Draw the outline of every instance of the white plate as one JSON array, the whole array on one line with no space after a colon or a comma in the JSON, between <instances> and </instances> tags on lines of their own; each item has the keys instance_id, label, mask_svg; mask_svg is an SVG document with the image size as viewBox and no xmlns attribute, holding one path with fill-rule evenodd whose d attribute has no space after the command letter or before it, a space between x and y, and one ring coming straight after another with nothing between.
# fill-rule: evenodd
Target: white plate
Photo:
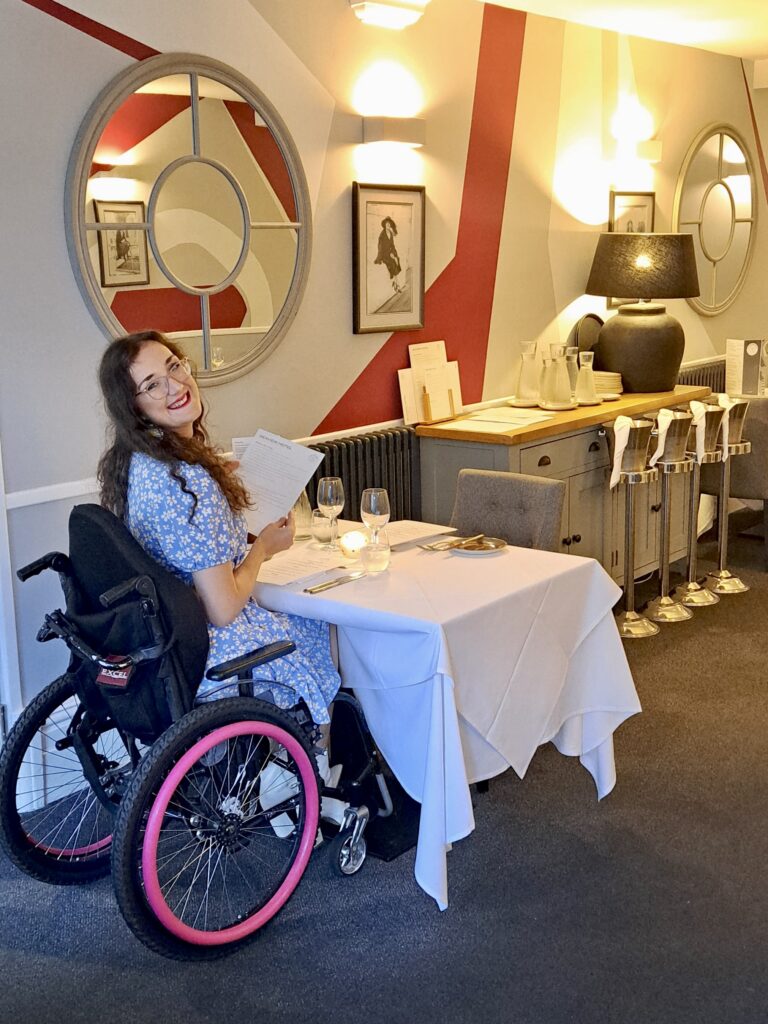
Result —
<instances>
[{"instance_id":1,"label":"white plate","mask_svg":"<svg viewBox=\"0 0 768 1024\"><path fill-rule=\"evenodd\" d=\"M616 393L602 393L598 392L599 396L602 400L607 402L616 401L620 399L621 395Z\"/></svg>"},{"instance_id":2,"label":"white plate","mask_svg":"<svg viewBox=\"0 0 768 1024\"><path fill-rule=\"evenodd\" d=\"M452 554L471 556L480 556L493 555L497 554L507 546L504 540L497 538L486 537L479 541L475 542L474 544L466 547L457 547L449 549Z\"/></svg>"}]
</instances>

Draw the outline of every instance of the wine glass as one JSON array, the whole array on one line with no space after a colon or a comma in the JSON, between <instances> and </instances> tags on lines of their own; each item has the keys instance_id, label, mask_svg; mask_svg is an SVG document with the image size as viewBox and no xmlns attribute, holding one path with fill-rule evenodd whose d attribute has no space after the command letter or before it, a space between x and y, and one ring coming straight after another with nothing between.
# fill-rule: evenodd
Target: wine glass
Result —
<instances>
[{"instance_id":1,"label":"wine glass","mask_svg":"<svg viewBox=\"0 0 768 1024\"><path fill-rule=\"evenodd\" d=\"M370 529L374 543L377 539L379 530L389 522L390 516L390 506L387 491L383 488L368 488L362 491L361 502L361 518L364 524Z\"/></svg>"},{"instance_id":2,"label":"wine glass","mask_svg":"<svg viewBox=\"0 0 768 1024\"><path fill-rule=\"evenodd\" d=\"M317 490L317 501L318 507L331 521L331 539L328 547L334 550L338 549L337 536L338 531L337 518L345 505L345 498L342 480L338 477L324 477L319 480Z\"/></svg>"}]
</instances>

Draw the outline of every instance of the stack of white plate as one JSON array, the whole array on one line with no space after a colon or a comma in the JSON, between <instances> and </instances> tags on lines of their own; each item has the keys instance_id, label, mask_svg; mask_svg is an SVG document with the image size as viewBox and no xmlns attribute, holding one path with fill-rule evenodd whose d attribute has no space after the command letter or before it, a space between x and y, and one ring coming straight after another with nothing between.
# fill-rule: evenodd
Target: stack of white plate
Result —
<instances>
[{"instance_id":1,"label":"stack of white plate","mask_svg":"<svg viewBox=\"0 0 768 1024\"><path fill-rule=\"evenodd\" d=\"M621 374L612 372L602 371L594 371L595 386L598 393L620 394L624 391L622 381Z\"/></svg>"}]
</instances>

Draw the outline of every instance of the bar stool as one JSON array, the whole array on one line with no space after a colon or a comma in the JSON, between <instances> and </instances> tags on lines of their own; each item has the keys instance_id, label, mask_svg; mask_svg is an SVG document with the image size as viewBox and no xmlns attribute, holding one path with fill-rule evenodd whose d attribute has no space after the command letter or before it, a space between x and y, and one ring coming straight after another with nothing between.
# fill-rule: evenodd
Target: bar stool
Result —
<instances>
[{"instance_id":1,"label":"bar stool","mask_svg":"<svg viewBox=\"0 0 768 1024\"><path fill-rule=\"evenodd\" d=\"M692 618L692 612L680 601L670 596L669 568L670 564L671 475L690 474L694 470L695 460L689 457L677 462L659 462L658 466L661 471L661 512L659 582L659 596L647 604L646 614L654 622L661 623L680 622Z\"/></svg>"},{"instance_id":2,"label":"bar stool","mask_svg":"<svg viewBox=\"0 0 768 1024\"><path fill-rule=\"evenodd\" d=\"M693 417L688 409L661 410L658 417L658 434L663 447L657 464L661 474L661 519L659 549L659 596L648 603L644 612L654 622L661 623L685 621L693 616L690 610L669 595L669 585L671 498L671 477L675 475L690 474L693 468L693 460L686 453L687 442ZM658 457L658 447L652 461Z\"/></svg>"},{"instance_id":3,"label":"bar stool","mask_svg":"<svg viewBox=\"0 0 768 1024\"><path fill-rule=\"evenodd\" d=\"M703 433L701 459L694 455L689 494L689 521L687 581L674 589L672 596L687 607L701 607L716 604L719 600L717 595L699 583L697 573L698 516L701 488L701 465L715 464L721 461L721 450L716 446L725 410L719 406L712 405L707 407L703 424ZM691 436L696 437L696 428L691 427ZM699 448L698 444L694 443L694 448ZM689 448L691 443L689 436Z\"/></svg>"},{"instance_id":4,"label":"bar stool","mask_svg":"<svg viewBox=\"0 0 768 1024\"><path fill-rule=\"evenodd\" d=\"M751 441L745 440L728 444L728 458L721 461L718 501L718 570L709 573L706 584L711 595L726 595L746 592L751 588L727 569L728 533L728 502L730 494L731 458L752 453Z\"/></svg>"},{"instance_id":5,"label":"bar stool","mask_svg":"<svg viewBox=\"0 0 768 1024\"><path fill-rule=\"evenodd\" d=\"M658 471L655 467L636 471L621 471L619 482L626 485L625 502L624 584L625 610L617 618L617 627L622 638L633 639L653 636L659 633L659 626L635 610L635 583L634 576L635 554L635 527L636 489L638 485L650 483L658 478Z\"/></svg>"}]
</instances>

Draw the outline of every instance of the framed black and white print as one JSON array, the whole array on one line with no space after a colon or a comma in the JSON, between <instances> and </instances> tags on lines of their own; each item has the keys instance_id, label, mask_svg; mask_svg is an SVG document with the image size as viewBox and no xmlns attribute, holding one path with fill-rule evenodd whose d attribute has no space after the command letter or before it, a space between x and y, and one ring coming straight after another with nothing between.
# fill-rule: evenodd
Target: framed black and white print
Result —
<instances>
[{"instance_id":1,"label":"framed black and white print","mask_svg":"<svg viewBox=\"0 0 768 1024\"><path fill-rule=\"evenodd\" d=\"M353 330L356 334L417 329L424 326L425 188L420 186L381 185L354 182L353 190Z\"/></svg>"},{"instance_id":2,"label":"framed black and white print","mask_svg":"<svg viewBox=\"0 0 768 1024\"><path fill-rule=\"evenodd\" d=\"M94 200L94 213L97 222L121 224L120 228L97 231L101 287L123 287L149 284L149 272L147 230L132 228L133 224L146 222L145 206L143 202Z\"/></svg>"},{"instance_id":3,"label":"framed black and white print","mask_svg":"<svg viewBox=\"0 0 768 1024\"><path fill-rule=\"evenodd\" d=\"M608 232L650 233L654 232L655 218L655 192L625 192L611 190L609 196L609 213ZM615 309L624 304L636 300L632 298L607 297L606 302L607 309Z\"/></svg>"}]
</instances>

